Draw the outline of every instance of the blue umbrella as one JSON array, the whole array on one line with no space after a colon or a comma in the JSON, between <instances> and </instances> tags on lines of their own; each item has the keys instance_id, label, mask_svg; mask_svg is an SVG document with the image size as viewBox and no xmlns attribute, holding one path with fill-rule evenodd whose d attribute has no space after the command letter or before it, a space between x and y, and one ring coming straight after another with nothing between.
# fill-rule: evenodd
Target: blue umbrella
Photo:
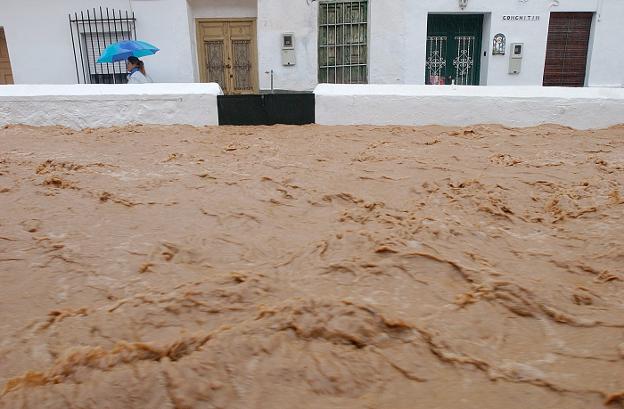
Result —
<instances>
[{"instance_id":1,"label":"blue umbrella","mask_svg":"<svg viewBox=\"0 0 624 409\"><path fill-rule=\"evenodd\" d=\"M141 57L155 54L160 49L146 42L137 40L127 40L108 45L96 63L111 63L126 60L129 56Z\"/></svg>"}]
</instances>

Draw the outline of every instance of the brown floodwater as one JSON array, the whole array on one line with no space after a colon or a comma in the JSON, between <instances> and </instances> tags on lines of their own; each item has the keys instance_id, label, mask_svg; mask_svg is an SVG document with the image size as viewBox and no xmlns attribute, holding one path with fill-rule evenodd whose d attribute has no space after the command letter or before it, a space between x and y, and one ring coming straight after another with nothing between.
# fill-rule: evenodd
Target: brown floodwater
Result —
<instances>
[{"instance_id":1,"label":"brown floodwater","mask_svg":"<svg viewBox=\"0 0 624 409\"><path fill-rule=\"evenodd\" d=\"M394 409L475 408L622 408L624 399L624 126L588 132L553 126L517 129L485 125L468 128L354 127L132 127L76 131L60 128L5 127L0 133L0 408L381 408Z\"/></svg>"}]
</instances>

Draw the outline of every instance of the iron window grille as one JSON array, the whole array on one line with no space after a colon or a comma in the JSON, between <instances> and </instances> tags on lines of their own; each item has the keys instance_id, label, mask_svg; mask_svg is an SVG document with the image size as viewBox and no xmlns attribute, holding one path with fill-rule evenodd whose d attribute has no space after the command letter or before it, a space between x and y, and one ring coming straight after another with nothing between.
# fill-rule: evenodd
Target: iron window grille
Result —
<instances>
[{"instance_id":1,"label":"iron window grille","mask_svg":"<svg viewBox=\"0 0 624 409\"><path fill-rule=\"evenodd\" d=\"M368 82L368 0L353 1L333 0L322 0L319 5L319 83L364 84Z\"/></svg>"},{"instance_id":2,"label":"iron window grille","mask_svg":"<svg viewBox=\"0 0 624 409\"><path fill-rule=\"evenodd\" d=\"M108 45L119 41L136 39L136 20L134 12L131 12L100 7L98 11L94 8L89 10L77 12L69 15L70 30L75 62L77 82L87 84L118 83L127 83L127 70L124 62L98 64L97 60Z\"/></svg>"}]
</instances>

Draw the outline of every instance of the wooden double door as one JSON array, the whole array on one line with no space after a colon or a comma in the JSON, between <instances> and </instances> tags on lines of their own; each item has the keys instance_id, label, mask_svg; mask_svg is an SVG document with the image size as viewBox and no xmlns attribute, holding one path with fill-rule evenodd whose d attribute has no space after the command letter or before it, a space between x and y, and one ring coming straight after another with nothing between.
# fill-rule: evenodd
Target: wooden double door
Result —
<instances>
[{"instance_id":1,"label":"wooden double door","mask_svg":"<svg viewBox=\"0 0 624 409\"><path fill-rule=\"evenodd\" d=\"M13 84L13 79L8 50L7 44L5 36L4 29L0 27L0 85Z\"/></svg>"},{"instance_id":2,"label":"wooden double door","mask_svg":"<svg viewBox=\"0 0 624 409\"><path fill-rule=\"evenodd\" d=\"M200 78L202 82L215 82L220 85L225 94L251 94L258 93L258 73L256 35L256 25L254 19L212 19L208 20L200 19L197 23L197 35L198 55L200 71Z\"/></svg>"}]
</instances>

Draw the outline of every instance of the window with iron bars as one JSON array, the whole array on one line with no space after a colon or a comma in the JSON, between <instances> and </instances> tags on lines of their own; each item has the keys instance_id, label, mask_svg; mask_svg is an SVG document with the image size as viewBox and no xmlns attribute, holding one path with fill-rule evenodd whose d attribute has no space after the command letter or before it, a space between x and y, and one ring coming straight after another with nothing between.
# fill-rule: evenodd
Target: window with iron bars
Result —
<instances>
[{"instance_id":1,"label":"window with iron bars","mask_svg":"<svg viewBox=\"0 0 624 409\"><path fill-rule=\"evenodd\" d=\"M74 13L69 15L70 31L74 54L74 60L76 71L76 76L78 83L94 84L111 83L127 83L127 72L125 62L106 63L102 64L96 62L108 45L119 41L136 39L136 19L133 12L104 8L100 7Z\"/></svg>"},{"instance_id":2,"label":"window with iron bars","mask_svg":"<svg viewBox=\"0 0 624 409\"><path fill-rule=\"evenodd\" d=\"M368 0L353 1L331 0L322 0L319 5L319 51L318 55L319 71L319 83L358 84L368 83L368 68L367 64L368 54Z\"/></svg>"}]
</instances>

